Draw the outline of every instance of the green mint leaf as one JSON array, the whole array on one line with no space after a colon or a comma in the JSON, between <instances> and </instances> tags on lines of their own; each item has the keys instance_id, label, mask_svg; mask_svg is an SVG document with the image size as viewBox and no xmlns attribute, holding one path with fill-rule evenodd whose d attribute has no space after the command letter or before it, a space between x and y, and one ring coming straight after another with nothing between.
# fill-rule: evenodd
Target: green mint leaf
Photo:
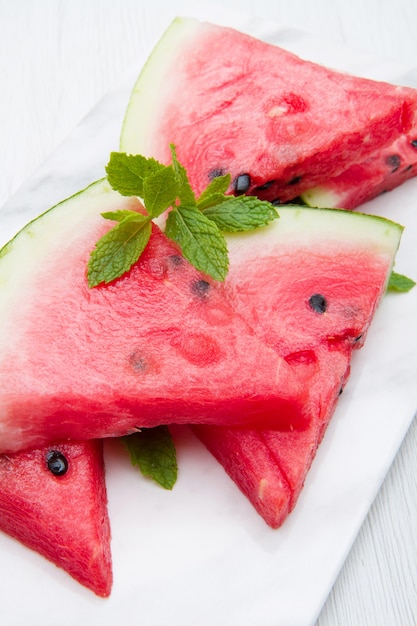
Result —
<instances>
[{"instance_id":1,"label":"green mint leaf","mask_svg":"<svg viewBox=\"0 0 417 626\"><path fill-rule=\"evenodd\" d=\"M134 213L125 218L98 240L88 262L87 276L89 288L104 283L108 283L118 278L128 271L141 255L147 244L150 237L152 228L150 218L139 213Z\"/></svg>"},{"instance_id":2,"label":"green mint leaf","mask_svg":"<svg viewBox=\"0 0 417 626\"><path fill-rule=\"evenodd\" d=\"M209 219L195 207L181 206L169 212L165 230L167 236L178 244L185 258L197 269L211 276L216 280L223 281L227 274L229 262L226 242L215 223Z\"/></svg>"},{"instance_id":3,"label":"green mint leaf","mask_svg":"<svg viewBox=\"0 0 417 626\"><path fill-rule=\"evenodd\" d=\"M172 166L175 173L176 178L178 187L178 198L180 199L180 203L190 206L196 206L197 203L195 195L189 182L188 176L186 170L180 163L177 158L175 147L172 143L170 147L172 158Z\"/></svg>"},{"instance_id":4,"label":"green mint leaf","mask_svg":"<svg viewBox=\"0 0 417 626\"><path fill-rule=\"evenodd\" d=\"M267 225L271 221L278 218L279 216L274 206L270 202L258 200L256 197L246 196L224 196L224 200L216 205L210 206L204 210L204 215L211 220L215 222L219 229L224 232L239 232L251 230Z\"/></svg>"},{"instance_id":5,"label":"green mint leaf","mask_svg":"<svg viewBox=\"0 0 417 626\"><path fill-rule=\"evenodd\" d=\"M146 178L154 173L163 169L166 167L154 159L145 157L141 155L128 155L124 153L116 152L111 152L110 159L106 168L107 178L112 188L124 196L136 196L143 197L143 183Z\"/></svg>"},{"instance_id":6,"label":"green mint leaf","mask_svg":"<svg viewBox=\"0 0 417 626\"><path fill-rule=\"evenodd\" d=\"M201 194L198 199L197 206L201 209L205 208L223 200L224 199L224 195L227 191L231 182L231 178L230 173L222 176L216 177L211 181L207 187Z\"/></svg>"},{"instance_id":7,"label":"green mint leaf","mask_svg":"<svg viewBox=\"0 0 417 626\"><path fill-rule=\"evenodd\" d=\"M201 210L204 211L223 202L227 196L221 193L214 193L206 196L205 193L203 198L201 195L197 203L197 207Z\"/></svg>"},{"instance_id":8,"label":"green mint leaf","mask_svg":"<svg viewBox=\"0 0 417 626\"><path fill-rule=\"evenodd\" d=\"M403 292L407 292L411 290L416 284L416 282L404 275L396 273L397 272L392 271L388 284L387 291Z\"/></svg>"},{"instance_id":9,"label":"green mint leaf","mask_svg":"<svg viewBox=\"0 0 417 626\"><path fill-rule=\"evenodd\" d=\"M157 171L143 180L143 200L147 211L151 217L157 217L170 206L174 204L179 194L179 187L176 173L172 167L169 166Z\"/></svg>"},{"instance_id":10,"label":"green mint leaf","mask_svg":"<svg viewBox=\"0 0 417 626\"><path fill-rule=\"evenodd\" d=\"M101 214L103 218L119 222L123 221L125 218L139 214L135 211L127 210L121 210L112 211L101 213Z\"/></svg>"},{"instance_id":11,"label":"green mint leaf","mask_svg":"<svg viewBox=\"0 0 417 626\"><path fill-rule=\"evenodd\" d=\"M165 426L158 426L158 427L143 429L139 432L122 438L129 451L131 462L133 466L138 466L143 475L152 479L166 489L172 490L177 478L177 463L175 446L172 439L169 429Z\"/></svg>"}]
</instances>

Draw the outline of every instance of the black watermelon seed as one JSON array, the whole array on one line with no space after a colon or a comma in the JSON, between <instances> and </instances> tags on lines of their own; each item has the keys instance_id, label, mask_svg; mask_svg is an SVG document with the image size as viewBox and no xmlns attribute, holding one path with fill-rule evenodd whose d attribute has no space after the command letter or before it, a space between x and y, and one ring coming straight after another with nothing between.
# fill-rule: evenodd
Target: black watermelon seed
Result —
<instances>
[{"instance_id":1,"label":"black watermelon seed","mask_svg":"<svg viewBox=\"0 0 417 626\"><path fill-rule=\"evenodd\" d=\"M263 184L257 187L256 187L255 191L261 191L266 190L273 185L276 181L277 180L269 180Z\"/></svg>"},{"instance_id":2,"label":"black watermelon seed","mask_svg":"<svg viewBox=\"0 0 417 626\"><path fill-rule=\"evenodd\" d=\"M417 139L415 139L411 141L411 143L412 147L417 148Z\"/></svg>"},{"instance_id":3,"label":"black watermelon seed","mask_svg":"<svg viewBox=\"0 0 417 626\"><path fill-rule=\"evenodd\" d=\"M195 281L191 284L191 289L194 294L201 298L206 298L210 289L210 283L204 279L200 279Z\"/></svg>"},{"instance_id":4,"label":"black watermelon seed","mask_svg":"<svg viewBox=\"0 0 417 626\"><path fill-rule=\"evenodd\" d=\"M395 172L400 167L401 163L401 159L399 155L395 154L388 156L385 161L387 165L391 168L391 172Z\"/></svg>"},{"instance_id":5,"label":"black watermelon seed","mask_svg":"<svg viewBox=\"0 0 417 626\"><path fill-rule=\"evenodd\" d=\"M237 176L235 180L234 181L234 187L236 194L241 195L239 194L243 194L249 189L251 182L251 178L249 174L244 173Z\"/></svg>"},{"instance_id":6,"label":"black watermelon seed","mask_svg":"<svg viewBox=\"0 0 417 626\"><path fill-rule=\"evenodd\" d=\"M290 180L288 184L291 185L295 185L299 183L301 181L302 177L303 176L295 176Z\"/></svg>"},{"instance_id":7,"label":"black watermelon seed","mask_svg":"<svg viewBox=\"0 0 417 626\"><path fill-rule=\"evenodd\" d=\"M136 372L147 372L149 368L149 364L146 358L140 350L137 350L130 354L129 358L129 362L132 368Z\"/></svg>"},{"instance_id":8,"label":"black watermelon seed","mask_svg":"<svg viewBox=\"0 0 417 626\"><path fill-rule=\"evenodd\" d=\"M404 168L403 172L407 172L411 170L414 167L412 166L414 165L410 164L405 168Z\"/></svg>"},{"instance_id":9,"label":"black watermelon seed","mask_svg":"<svg viewBox=\"0 0 417 626\"><path fill-rule=\"evenodd\" d=\"M338 396L339 394L339 396L342 395L343 391L344 391L344 387L342 385L339 390Z\"/></svg>"},{"instance_id":10,"label":"black watermelon seed","mask_svg":"<svg viewBox=\"0 0 417 626\"><path fill-rule=\"evenodd\" d=\"M279 198L277 198L272 201L271 202L272 205L277 206L281 204L281 202Z\"/></svg>"},{"instance_id":11,"label":"black watermelon seed","mask_svg":"<svg viewBox=\"0 0 417 626\"><path fill-rule=\"evenodd\" d=\"M57 450L49 450L46 456L46 460L48 469L56 476L61 476L65 474L68 470L68 461L64 454Z\"/></svg>"},{"instance_id":12,"label":"black watermelon seed","mask_svg":"<svg viewBox=\"0 0 417 626\"><path fill-rule=\"evenodd\" d=\"M183 260L184 260L182 256L178 254L173 254L169 256L169 260L172 265L172 266L177 267L182 264Z\"/></svg>"},{"instance_id":13,"label":"black watermelon seed","mask_svg":"<svg viewBox=\"0 0 417 626\"><path fill-rule=\"evenodd\" d=\"M291 205L295 205L300 206L298 205L306 206L306 202L303 200L301 196L296 196L288 203L291 207Z\"/></svg>"},{"instance_id":14,"label":"black watermelon seed","mask_svg":"<svg viewBox=\"0 0 417 626\"><path fill-rule=\"evenodd\" d=\"M309 299L309 304L312 309L316 312L322 314L326 311L327 307L327 303L325 298L320 294L313 294Z\"/></svg>"},{"instance_id":15,"label":"black watermelon seed","mask_svg":"<svg viewBox=\"0 0 417 626\"><path fill-rule=\"evenodd\" d=\"M224 175L225 173L223 169L221 168L213 168L213 169L209 171L208 176L209 180L213 180L213 179Z\"/></svg>"}]
</instances>

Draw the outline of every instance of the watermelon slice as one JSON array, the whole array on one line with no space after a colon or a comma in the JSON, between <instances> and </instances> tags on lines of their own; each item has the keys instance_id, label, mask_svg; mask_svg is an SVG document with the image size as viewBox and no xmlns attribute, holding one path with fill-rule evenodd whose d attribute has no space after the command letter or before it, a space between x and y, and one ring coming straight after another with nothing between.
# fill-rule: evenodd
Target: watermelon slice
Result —
<instances>
[{"instance_id":1,"label":"watermelon slice","mask_svg":"<svg viewBox=\"0 0 417 626\"><path fill-rule=\"evenodd\" d=\"M127 276L107 286L89 289L86 280L87 261L95 243L111 224L100 216L104 211L141 206L137 199L122 198L102 180L28 224L2 251L0 257L0 280L3 297L0 302L1 333L0 384L1 409L0 414L1 452L11 452L40 446L52 440L99 438L124 434L162 423L195 422L275 426L281 428L299 428L305 426L309 382L312 375L312 368L292 365L274 348L261 339L236 310L232 299L223 285L209 280L179 256L177 248L156 227L144 255Z\"/></svg>"},{"instance_id":2,"label":"watermelon slice","mask_svg":"<svg viewBox=\"0 0 417 626\"><path fill-rule=\"evenodd\" d=\"M219 426L191 426L193 431L220 464L250 502L258 513L271 528L279 528L294 508L318 446L316 422L307 429L296 432L264 431L232 429Z\"/></svg>"},{"instance_id":3,"label":"watermelon slice","mask_svg":"<svg viewBox=\"0 0 417 626\"><path fill-rule=\"evenodd\" d=\"M145 253L127 276L102 288L88 289L85 276L87 259L95 242L109 225L99 214L110 209L141 207L136 199L123 198L101 181L27 225L3 250L0 259L0 281L4 296L1 300L0 419L1 453L32 448L60 439L90 439L116 436L161 423L196 423L282 429L305 429L312 414L328 404L344 378L353 345L364 335L367 317L355 312L365 297L375 305L380 290L368 288L374 274L388 276L400 239L402 227L384 220L331 210L283 209L279 220L255 234L230 236L230 278L223 285L206 279L178 255L178 251L156 226ZM326 291L337 296L323 316L315 310ZM346 275L346 264L356 272ZM320 393L311 392L319 383Z\"/></svg>"},{"instance_id":4,"label":"watermelon slice","mask_svg":"<svg viewBox=\"0 0 417 626\"><path fill-rule=\"evenodd\" d=\"M110 527L107 510L107 499L104 475L104 465L101 441L71 443L62 442L26 452L0 456L0 529L42 555L66 571L76 580L102 597L108 597L112 586L112 568L110 546Z\"/></svg>"},{"instance_id":5,"label":"watermelon slice","mask_svg":"<svg viewBox=\"0 0 417 626\"><path fill-rule=\"evenodd\" d=\"M381 194L390 191L416 175L417 169L417 128L414 132L398 139L389 147L378 151L362 163L355 164L337 176L324 181L320 185L301 194L302 199L308 206L323 207L338 207L351 210Z\"/></svg>"},{"instance_id":6,"label":"watermelon slice","mask_svg":"<svg viewBox=\"0 0 417 626\"><path fill-rule=\"evenodd\" d=\"M151 156L163 162L170 161L169 144L175 143L179 160L187 169L192 186L197 193L205 188L210 179L220 174L230 173L233 181L230 192L245 193L276 202L287 202L346 170L355 163L362 163L373 153L390 145L416 127L417 91L343 74L304 60L284 50L231 29L194 20L178 18L172 23L150 56L135 85L127 108L121 136L121 150Z\"/></svg>"},{"instance_id":7,"label":"watermelon slice","mask_svg":"<svg viewBox=\"0 0 417 626\"><path fill-rule=\"evenodd\" d=\"M323 211L281 207L279 211L286 225L273 237L273 229L278 227L278 222L258 239L255 233L246 244L254 249L253 255L246 248L243 259L239 242L230 237L230 250L233 261L228 278L228 288L235 291L235 298L240 311L245 310L247 319L271 345L285 347L286 358L295 364L301 362L315 370L316 376L311 378L309 403L310 419L307 427L301 431L247 430L201 425L192 427L194 432L224 468L268 524L274 528L280 527L294 507L302 490L305 478L334 411L340 394L348 381L352 351L364 346L366 335L376 309L385 291L392 258L385 242L384 219L335 210ZM338 226L331 218L337 215ZM356 216L358 220L348 220Z\"/></svg>"},{"instance_id":8,"label":"watermelon slice","mask_svg":"<svg viewBox=\"0 0 417 626\"><path fill-rule=\"evenodd\" d=\"M197 425L190 428L222 466L267 524L274 529L280 527L294 508L302 491L306 477L337 404L338 397L335 393L332 401L320 412L312 414L310 423L306 429L298 431L254 430L231 429L226 427ZM349 371L347 372L339 393L347 382Z\"/></svg>"}]
</instances>

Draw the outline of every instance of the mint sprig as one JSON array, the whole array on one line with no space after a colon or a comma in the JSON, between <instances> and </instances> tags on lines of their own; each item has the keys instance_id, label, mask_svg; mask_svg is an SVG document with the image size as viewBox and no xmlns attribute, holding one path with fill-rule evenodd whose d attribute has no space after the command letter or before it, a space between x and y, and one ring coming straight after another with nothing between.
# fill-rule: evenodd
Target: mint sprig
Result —
<instances>
[{"instance_id":1,"label":"mint sprig","mask_svg":"<svg viewBox=\"0 0 417 626\"><path fill-rule=\"evenodd\" d=\"M172 164L164 165L152 158L147 158L141 155L129 155L112 151L106 170L108 180L112 188L124 196L137 196L143 200L145 211L141 213L125 210L103 213L103 217L118 222L97 243L90 256L87 273L89 287L113 281L127 272L140 257L146 247L152 232L151 221L169 209L165 231L166 235L176 243L185 258L199 270L217 280L223 281L227 274L229 264L227 246L223 232L241 232L265 226L271 221L279 217L275 208L269 203L250 196L231 196L226 194L230 184L230 176L226 175L213 179L197 199L190 183L186 170L178 160L175 147L170 145Z\"/></svg>"},{"instance_id":2,"label":"mint sprig","mask_svg":"<svg viewBox=\"0 0 417 626\"><path fill-rule=\"evenodd\" d=\"M169 430L167 426L158 426L153 428L145 428L138 432L121 438L129 452L132 465L138 467L143 475L150 478L166 489L171 490L176 482L178 469L176 455L176 449Z\"/></svg>"}]
</instances>

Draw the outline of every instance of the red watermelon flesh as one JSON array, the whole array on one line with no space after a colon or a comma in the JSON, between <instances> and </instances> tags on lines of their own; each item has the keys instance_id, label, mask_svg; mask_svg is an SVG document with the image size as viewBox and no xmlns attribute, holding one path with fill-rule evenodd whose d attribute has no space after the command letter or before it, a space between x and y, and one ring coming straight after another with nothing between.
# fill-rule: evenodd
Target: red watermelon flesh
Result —
<instances>
[{"instance_id":1,"label":"red watermelon flesh","mask_svg":"<svg viewBox=\"0 0 417 626\"><path fill-rule=\"evenodd\" d=\"M274 346L268 345L239 311L225 285L209 280L180 257L177 249L156 227L144 255L127 275L107 286L89 289L85 277L87 260L95 242L111 224L100 216L101 212L140 205L137 200L124 198L109 188L107 183L99 182L73 198L59 205L31 223L4 248L0 261L0 271L3 296L0 302L1 335L0 386L0 407L1 453L29 449L57 439L91 439L120 435L162 423L189 423L198 422L299 428L304 426L312 368L299 363L295 368Z\"/></svg>"},{"instance_id":2,"label":"red watermelon flesh","mask_svg":"<svg viewBox=\"0 0 417 626\"><path fill-rule=\"evenodd\" d=\"M338 210L311 209L296 207L279 207L280 218L264 229L238 236L231 235L227 237L231 262L227 279L227 286L237 310L264 341L280 352L288 364L304 363L322 375L324 365L324 352L349 354L352 348L362 344L374 312L384 292L392 265L395 246L389 222L380 218Z\"/></svg>"},{"instance_id":3,"label":"red watermelon flesh","mask_svg":"<svg viewBox=\"0 0 417 626\"><path fill-rule=\"evenodd\" d=\"M416 125L417 90L350 76L301 59L287 51L231 29L194 20L177 18L158 43L139 76L126 111L120 144L122 151L152 156L163 162L170 162L169 144L175 143L179 160L186 168L195 192L201 192L212 177L227 173L232 177L232 192L256 195L263 199L286 202L344 171L354 163L362 162L378 149L388 146Z\"/></svg>"},{"instance_id":4,"label":"red watermelon flesh","mask_svg":"<svg viewBox=\"0 0 417 626\"><path fill-rule=\"evenodd\" d=\"M275 528L281 525L295 505L318 446L333 414L341 391L348 380L352 351L363 346L375 311L384 293L391 265L381 240L378 244L377 222L365 224L370 217L333 209L324 213L358 217L355 242L348 221L338 234L332 232L330 223L323 223L321 209L315 209L309 214L296 208L281 207L279 211L285 221L283 239L277 241L264 236L262 248L258 244L258 256L251 255L252 261L249 266L239 254L239 247L233 239L229 239L231 256L235 259L228 276L229 289L234 289L237 306L272 346L279 346L289 362L310 367L312 372L308 405L310 419L307 428L298 432L270 430L248 430L198 426L193 427L194 431L225 469L269 525ZM296 225L299 217L303 220L304 241L289 227ZM324 306L311 309L309 293L323 296L316 301ZM257 235L253 234L247 246L256 245ZM287 223L287 213L292 217Z\"/></svg>"},{"instance_id":5,"label":"red watermelon flesh","mask_svg":"<svg viewBox=\"0 0 417 626\"><path fill-rule=\"evenodd\" d=\"M283 524L294 507L317 448L314 429L309 427L307 431L287 432L284 439L281 432L273 430L272 437L275 433L279 456L275 454L274 447L269 447L264 437L265 431L243 430L212 426L193 426L192 430L221 465L246 497L257 512L271 528L278 528ZM292 485L283 468L284 464L291 467L292 475L296 474L298 479L296 485Z\"/></svg>"},{"instance_id":6,"label":"red watermelon flesh","mask_svg":"<svg viewBox=\"0 0 417 626\"><path fill-rule=\"evenodd\" d=\"M263 440L262 431L233 429L217 426L193 426L192 430L221 465L251 503L255 509L272 528L276 528L282 525L290 513L292 504L292 490L276 459ZM300 431L300 437L304 437L305 431ZM302 458L296 463L301 466Z\"/></svg>"},{"instance_id":7,"label":"red watermelon flesh","mask_svg":"<svg viewBox=\"0 0 417 626\"><path fill-rule=\"evenodd\" d=\"M72 443L56 442L52 445L24 452L0 456L0 529L42 555L66 571L76 580L102 597L109 596L112 585L112 568L110 546L110 527L108 515L102 446L102 441ZM53 454L52 461L60 471L67 461L67 471L57 476L48 467L48 458Z\"/></svg>"},{"instance_id":8,"label":"red watermelon flesh","mask_svg":"<svg viewBox=\"0 0 417 626\"><path fill-rule=\"evenodd\" d=\"M250 502L254 508L270 527L277 528L281 526L295 507L317 450L333 412L335 404L329 404L327 414L320 417L313 416L308 427L301 431L244 430L213 426L193 426L192 430L216 459Z\"/></svg>"},{"instance_id":9,"label":"red watermelon flesh","mask_svg":"<svg viewBox=\"0 0 417 626\"><path fill-rule=\"evenodd\" d=\"M417 128L413 134L399 138L389 147L378 151L362 163L354 164L344 172L335 177L324 181L321 185L303 193L302 198L309 206L324 207L339 207L351 210L383 193L390 191L416 175L417 171Z\"/></svg>"}]
</instances>

